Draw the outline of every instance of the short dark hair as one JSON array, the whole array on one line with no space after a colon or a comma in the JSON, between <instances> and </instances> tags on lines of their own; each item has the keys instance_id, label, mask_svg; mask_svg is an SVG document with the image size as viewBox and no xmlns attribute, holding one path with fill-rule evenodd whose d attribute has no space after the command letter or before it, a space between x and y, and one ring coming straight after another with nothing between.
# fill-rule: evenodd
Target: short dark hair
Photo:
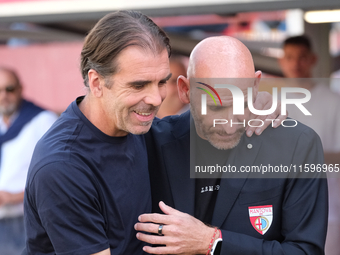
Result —
<instances>
[{"instance_id":1,"label":"short dark hair","mask_svg":"<svg viewBox=\"0 0 340 255\"><path fill-rule=\"evenodd\" d=\"M19 77L16 72L17 71L15 71L12 69L4 66L0 66L0 71L6 72L10 74L14 79L16 84L13 84L20 87L21 87L21 83Z\"/></svg>"},{"instance_id":2,"label":"short dark hair","mask_svg":"<svg viewBox=\"0 0 340 255\"><path fill-rule=\"evenodd\" d=\"M306 47L309 51L312 51L312 45L310 40L307 36L303 35L299 35L301 36L296 36L287 38L283 43L283 48L288 45L297 45Z\"/></svg>"},{"instance_id":3,"label":"short dark hair","mask_svg":"<svg viewBox=\"0 0 340 255\"><path fill-rule=\"evenodd\" d=\"M156 25L152 20L142 13L135 11L118 11L106 15L94 26L86 37L81 54L81 71L85 86L88 87L88 72L91 68L98 72L101 76L105 78L116 73L118 68L117 59L118 55L126 48L130 46L138 46L149 49L153 52L159 53L166 49L170 58L171 52L170 42L165 32ZM112 85L106 83L107 88Z\"/></svg>"}]
</instances>

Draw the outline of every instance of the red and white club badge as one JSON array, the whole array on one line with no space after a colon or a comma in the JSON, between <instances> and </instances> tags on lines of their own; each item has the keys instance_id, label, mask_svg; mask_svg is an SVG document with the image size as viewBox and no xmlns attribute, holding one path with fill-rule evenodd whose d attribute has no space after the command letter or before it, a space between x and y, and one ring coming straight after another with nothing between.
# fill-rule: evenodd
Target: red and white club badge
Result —
<instances>
[{"instance_id":1,"label":"red and white club badge","mask_svg":"<svg viewBox=\"0 0 340 255\"><path fill-rule=\"evenodd\" d=\"M262 206L258 206L248 207L250 222L257 232L263 235L268 231L272 223L273 217L273 206L271 205L264 205Z\"/></svg>"}]
</instances>

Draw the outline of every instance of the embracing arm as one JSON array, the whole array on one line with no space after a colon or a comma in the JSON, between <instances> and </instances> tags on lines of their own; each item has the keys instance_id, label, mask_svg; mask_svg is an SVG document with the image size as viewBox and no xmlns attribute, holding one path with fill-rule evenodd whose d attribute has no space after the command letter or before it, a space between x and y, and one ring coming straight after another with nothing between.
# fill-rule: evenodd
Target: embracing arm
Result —
<instances>
[{"instance_id":1,"label":"embracing arm","mask_svg":"<svg viewBox=\"0 0 340 255\"><path fill-rule=\"evenodd\" d=\"M159 203L160 209L166 214L144 214L138 217L140 222L135 224L135 230L152 233L158 233L159 225L164 224L162 232L163 236L157 235L152 235L141 233L137 233L137 238L142 241L152 244L162 244L167 246L157 247L145 246L143 250L151 254L205 254L208 250L210 242L214 234L215 229L206 225L197 219L187 214L174 209L166 205L162 202Z\"/></svg>"},{"instance_id":2,"label":"embracing arm","mask_svg":"<svg viewBox=\"0 0 340 255\"><path fill-rule=\"evenodd\" d=\"M281 105L279 100L276 109L272 114L268 115L259 115L257 116L253 114L252 115L251 119L258 119L263 121L263 126L259 127L256 127L256 125L260 125L254 123L254 127L248 126L246 128L246 134L249 138L250 137L255 133L256 135L260 135L266 128L271 127L276 128L280 126L281 122L287 118L287 112L285 115L281 115ZM257 94L254 104L254 108L260 110L266 110L271 108L273 103L272 96L269 92L262 91ZM265 121L266 119L269 120L273 120L271 121Z\"/></svg>"}]
</instances>

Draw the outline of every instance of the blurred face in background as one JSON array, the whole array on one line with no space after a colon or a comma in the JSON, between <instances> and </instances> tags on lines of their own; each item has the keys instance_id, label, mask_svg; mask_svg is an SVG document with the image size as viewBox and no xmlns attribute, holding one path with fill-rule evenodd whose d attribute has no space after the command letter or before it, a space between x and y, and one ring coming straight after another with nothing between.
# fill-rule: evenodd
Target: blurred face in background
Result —
<instances>
[{"instance_id":1,"label":"blurred face in background","mask_svg":"<svg viewBox=\"0 0 340 255\"><path fill-rule=\"evenodd\" d=\"M279 62L283 73L286 78L308 78L312 77L312 70L316 62L316 57L310 49L303 45L288 44L283 47L284 52L284 56L280 60Z\"/></svg>"},{"instance_id":2,"label":"blurred face in background","mask_svg":"<svg viewBox=\"0 0 340 255\"><path fill-rule=\"evenodd\" d=\"M5 70L0 70L0 114L6 116L11 116L18 108L22 98L22 88L13 75L9 72Z\"/></svg>"}]
</instances>

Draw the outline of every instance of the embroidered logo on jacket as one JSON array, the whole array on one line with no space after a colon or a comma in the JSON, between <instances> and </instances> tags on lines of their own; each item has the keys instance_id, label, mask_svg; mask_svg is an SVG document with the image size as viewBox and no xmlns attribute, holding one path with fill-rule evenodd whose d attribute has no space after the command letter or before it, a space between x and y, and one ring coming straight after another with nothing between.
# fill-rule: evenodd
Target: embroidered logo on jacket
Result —
<instances>
[{"instance_id":1,"label":"embroidered logo on jacket","mask_svg":"<svg viewBox=\"0 0 340 255\"><path fill-rule=\"evenodd\" d=\"M273 217L273 209L272 205L265 205L261 206L258 206L248 207L249 215L251 224L257 232L263 235L268 231L272 223Z\"/></svg>"}]
</instances>

